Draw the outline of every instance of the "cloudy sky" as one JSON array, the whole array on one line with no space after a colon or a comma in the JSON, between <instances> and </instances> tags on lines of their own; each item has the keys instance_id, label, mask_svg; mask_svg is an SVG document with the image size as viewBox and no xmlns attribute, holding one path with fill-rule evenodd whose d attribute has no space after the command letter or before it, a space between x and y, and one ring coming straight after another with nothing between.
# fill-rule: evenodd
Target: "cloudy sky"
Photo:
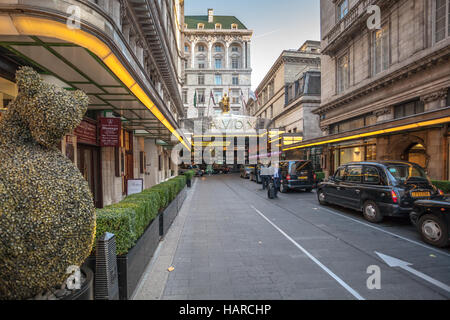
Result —
<instances>
[{"instance_id":1,"label":"cloudy sky","mask_svg":"<svg viewBox=\"0 0 450 320\"><path fill-rule=\"evenodd\" d=\"M305 40L320 40L320 0L314 0L198 0L185 0L185 15L207 15L207 8L213 8L216 15L231 15L235 16L250 29L254 31L252 42L252 89L256 88L284 49L298 49Z\"/></svg>"}]
</instances>

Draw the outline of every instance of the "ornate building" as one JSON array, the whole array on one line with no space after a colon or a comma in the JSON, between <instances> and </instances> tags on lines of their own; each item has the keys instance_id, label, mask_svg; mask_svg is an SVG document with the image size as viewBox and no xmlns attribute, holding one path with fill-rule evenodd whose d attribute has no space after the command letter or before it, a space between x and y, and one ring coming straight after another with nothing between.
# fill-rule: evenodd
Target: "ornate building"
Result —
<instances>
[{"instance_id":1,"label":"ornate building","mask_svg":"<svg viewBox=\"0 0 450 320\"><path fill-rule=\"evenodd\" d=\"M88 94L90 101L88 112L80 127L61 141L61 151L76 164L88 182L94 195L96 206L100 207L120 201L127 193L127 181L142 179L144 189L176 175L177 168L172 162L170 156L170 144L183 143L190 147L184 138L176 132L177 141L172 141L172 132L180 128L180 121L184 112L181 95L183 51L182 29L184 16L183 0L137 1L115 0L75 0L55 1L51 0L17 1L0 0L0 113L17 94L15 72L22 65L32 66L48 82L69 90L81 89ZM103 141L100 132L104 120L116 124L114 146Z\"/></svg>"},{"instance_id":2,"label":"ornate building","mask_svg":"<svg viewBox=\"0 0 450 320\"><path fill-rule=\"evenodd\" d=\"M222 113L219 104L225 94L230 98L231 115L243 115L251 86L251 61L250 56L252 31L247 29L235 16L215 16L213 9L208 9L208 16L185 16L184 34L185 38L184 50L185 62L184 84L182 94L186 118L194 118L211 116Z\"/></svg>"},{"instance_id":3,"label":"ornate building","mask_svg":"<svg viewBox=\"0 0 450 320\"><path fill-rule=\"evenodd\" d=\"M341 0L337 1L321 0L322 66L322 105L314 111L319 116L323 137L306 141L286 149L295 150L324 147L322 161L325 172L332 175L338 166L351 161L374 160L404 160L418 163L427 169L433 179L450 179L449 147L450 101L449 95L450 79L450 47L449 20L450 0ZM372 4L381 8L381 29L369 29L371 16L368 10Z\"/></svg>"}]
</instances>

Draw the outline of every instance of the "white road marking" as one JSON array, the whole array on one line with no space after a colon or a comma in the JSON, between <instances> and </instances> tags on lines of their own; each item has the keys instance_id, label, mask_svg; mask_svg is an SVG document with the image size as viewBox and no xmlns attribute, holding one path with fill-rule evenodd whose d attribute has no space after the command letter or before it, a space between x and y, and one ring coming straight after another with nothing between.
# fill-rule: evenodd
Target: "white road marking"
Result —
<instances>
[{"instance_id":1,"label":"white road marking","mask_svg":"<svg viewBox=\"0 0 450 320\"><path fill-rule=\"evenodd\" d=\"M391 232L375 226L358 220L339 213L329 209L322 207L321 208L321 209L338 216L351 220L355 222L371 228L379 231L393 236L409 242L428 249L439 253L444 255L450 258L450 254L438 249L419 242L410 239L396 234Z\"/></svg>"},{"instance_id":2,"label":"white road marking","mask_svg":"<svg viewBox=\"0 0 450 320\"><path fill-rule=\"evenodd\" d=\"M352 288L345 282L324 265L318 260L299 244L276 225L266 217L266 216L253 206L251 206L258 214L268 222L284 236L306 255L315 263L322 269L326 272L334 279L351 294L358 300L365 300L357 291Z\"/></svg>"},{"instance_id":3,"label":"white road marking","mask_svg":"<svg viewBox=\"0 0 450 320\"><path fill-rule=\"evenodd\" d=\"M421 272L410 267L412 264L390 256L377 252L375 252L388 266L393 267L398 267L403 269L423 279L428 282L432 283L432 284L441 288L448 292L450 292L450 286L447 285Z\"/></svg>"}]
</instances>

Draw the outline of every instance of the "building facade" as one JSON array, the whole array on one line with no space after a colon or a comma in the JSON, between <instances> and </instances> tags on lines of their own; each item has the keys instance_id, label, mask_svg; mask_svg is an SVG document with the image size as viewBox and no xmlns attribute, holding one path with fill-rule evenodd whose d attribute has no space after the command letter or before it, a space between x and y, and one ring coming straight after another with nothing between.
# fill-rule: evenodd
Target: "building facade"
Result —
<instances>
[{"instance_id":1,"label":"building facade","mask_svg":"<svg viewBox=\"0 0 450 320\"><path fill-rule=\"evenodd\" d=\"M322 161L326 174L333 174L337 167L350 161L373 160L403 160L417 163L426 168L431 178L449 180L449 141L450 105L449 101L450 73L449 0L424 0L368 1L346 0L337 1L321 0L322 63L322 105L314 111L319 116L323 137L301 143L288 149L305 149L315 146L324 148ZM368 10L369 5L377 5L381 10L381 29L369 28L368 20L372 18Z\"/></svg>"},{"instance_id":2,"label":"building facade","mask_svg":"<svg viewBox=\"0 0 450 320\"><path fill-rule=\"evenodd\" d=\"M141 180L143 188L147 188L177 174L177 167L171 162L170 149L173 144L182 143L189 147L188 143L177 131L184 112L181 94L183 57L183 34L184 6L182 0L164 0L143 2L116 0L73 0L59 1L57 6L53 0L0 0L0 109L5 110L9 102L16 96L15 73L20 66L27 65L37 70L46 81L68 90L80 89L88 94L90 102L87 114L78 128L62 140L60 146L62 152L76 164L90 185L97 208L121 201L127 194L127 188L130 180Z\"/></svg>"},{"instance_id":3,"label":"building facade","mask_svg":"<svg viewBox=\"0 0 450 320\"><path fill-rule=\"evenodd\" d=\"M258 118L271 120L270 128L276 128L285 134L281 137L275 139L282 138L281 146L291 145L291 143L313 138L321 135L318 116L311 112L320 106L320 76L321 72L320 49L320 42L314 41L307 41L297 50L284 50L256 90L257 101L250 100L248 107L250 114Z\"/></svg>"},{"instance_id":4,"label":"building facade","mask_svg":"<svg viewBox=\"0 0 450 320\"><path fill-rule=\"evenodd\" d=\"M222 111L219 104L225 94L230 98L231 115L243 115L251 86L251 39L253 32L247 29L243 23L233 16L214 16L214 9L208 9L208 15L202 16L186 16L184 27L184 54L185 58L184 71L184 83L182 94L186 118L198 118L218 115Z\"/></svg>"}]
</instances>

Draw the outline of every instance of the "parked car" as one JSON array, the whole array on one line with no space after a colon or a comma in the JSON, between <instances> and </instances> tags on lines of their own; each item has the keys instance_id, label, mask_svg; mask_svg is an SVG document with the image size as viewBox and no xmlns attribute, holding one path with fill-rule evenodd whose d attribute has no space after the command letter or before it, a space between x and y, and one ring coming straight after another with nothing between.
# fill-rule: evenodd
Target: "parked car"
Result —
<instances>
[{"instance_id":1,"label":"parked car","mask_svg":"<svg viewBox=\"0 0 450 320\"><path fill-rule=\"evenodd\" d=\"M317 192L319 204L334 204L362 211L366 220L375 223L381 222L385 216L408 216L413 208L414 202L418 200L443 199L443 192L433 186L423 168L416 164L399 161L370 161L366 162L357 162L349 163L338 168L335 174L326 181L319 184Z\"/></svg>"},{"instance_id":2,"label":"parked car","mask_svg":"<svg viewBox=\"0 0 450 320\"><path fill-rule=\"evenodd\" d=\"M182 164L179 168L179 173L182 174L187 171L189 170L193 170L196 172L195 176L203 176L204 172L200 167L201 166L196 165L192 165Z\"/></svg>"},{"instance_id":3,"label":"parked car","mask_svg":"<svg viewBox=\"0 0 450 320\"><path fill-rule=\"evenodd\" d=\"M281 175L280 186L280 192L285 193L289 190L298 190L303 189L308 192L311 192L315 184L314 177L314 172L312 162L308 160L292 160L290 161L284 161L280 162Z\"/></svg>"},{"instance_id":4,"label":"parked car","mask_svg":"<svg viewBox=\"0 0 450 320\"><path fill-rule=\"evenodd\" d=\"M417 200L414 204L414 208L410 215L411 221L417 228L422 237L423 241L429 244L439 247L447 247L450 243L450 201Z\"/></svg>"},{"instance_id":5,"label":"parked car","mask_svg":"<svg viewBox=\"0 0 450 320\"><path fill-rule=\"evenodd\" d=\"M240 177L243 178L248 179L250 178L250 174L253 172L255 167L253 166L244 166L241 168Z\"/></svg>"},{"instance_id":6,"label":"parked car","mask_svg":"<svg viewBox=\"0 0 450 320\"><path fill-rule=\"evenodd\" d=\"M255 177L254 181L258 184L262 184L263 178L262 180L261 173L261 167L263 166L261 163L257 165L255 171ZM270 167L270 161L266 166L266 167Z\"/></svg>"}]
</instances>

